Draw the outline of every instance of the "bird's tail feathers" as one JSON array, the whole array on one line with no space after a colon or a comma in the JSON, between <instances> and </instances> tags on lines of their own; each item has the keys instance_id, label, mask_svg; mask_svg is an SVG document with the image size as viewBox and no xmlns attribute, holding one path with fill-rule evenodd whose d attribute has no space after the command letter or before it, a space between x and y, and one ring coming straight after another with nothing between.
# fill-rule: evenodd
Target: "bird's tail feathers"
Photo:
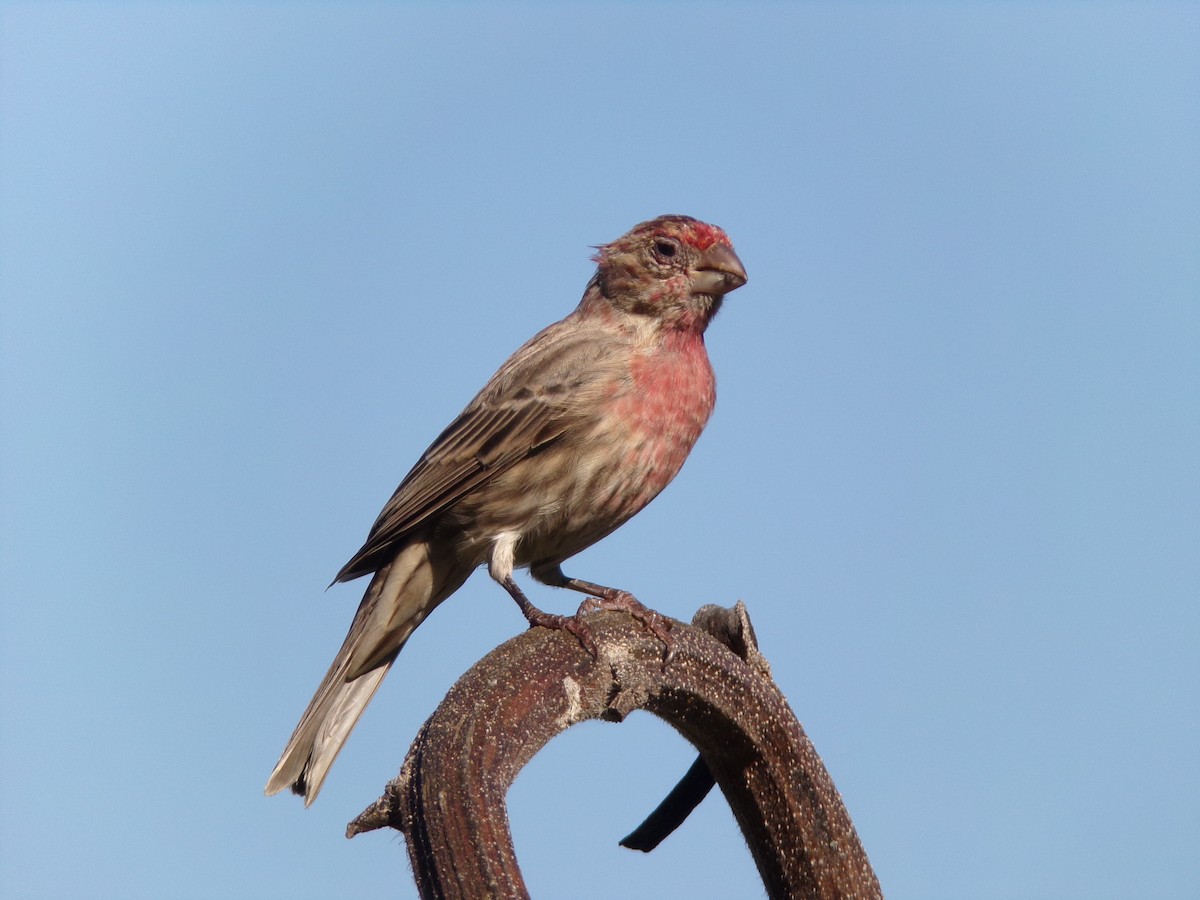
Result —
<instances>
[{"instance_id":1,"label":"bird's tail feathers","mask_svg":"<svg viewBox=\"0 0 1200 900\"><path fill-rule=\"evenodd\" d=\"M413 542L401 551L394 560L375 574L359 607L346 639L300 720L264 789L268 796L287 788L305 797L305 806L312 804L342 746L411 633L438 604L465 580L465 575L446 586L437 575L426 542Z\"/></svg>"}]
</instances>

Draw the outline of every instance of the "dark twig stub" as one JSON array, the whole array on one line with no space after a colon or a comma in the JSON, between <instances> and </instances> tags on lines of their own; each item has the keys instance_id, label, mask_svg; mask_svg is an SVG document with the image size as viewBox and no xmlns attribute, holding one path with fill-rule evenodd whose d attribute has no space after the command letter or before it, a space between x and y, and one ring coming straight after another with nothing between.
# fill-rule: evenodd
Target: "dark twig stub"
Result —
<instances>
[{"instance_id":1,"label":"dark twig stub","mask_svg":"<svg viewBox=\"0 0 1200 900\"><path fill-rule=\"evenodd\" d=\"M677 827L715 781L729 801L771 898L881 898L879 886L843 804L825 768L778 689L756 647L743 604L731 609L704 607L691 626L674 623L675 660L663 668L661 643L626 613L606 611L587 617L599 653L594 659L569 633L534 628L500 646L463 676L417 735L401 772L382 797L349 825L348 835L388 826L404 831L422 898L528 897L514 853L504 798L517 773L550 739L576 722L592 719L621 720L634 709L646 709L667 721L695 745L701 756L679 787L631 837L638 849L650 849Z\"/></svg>"}]
</instances>

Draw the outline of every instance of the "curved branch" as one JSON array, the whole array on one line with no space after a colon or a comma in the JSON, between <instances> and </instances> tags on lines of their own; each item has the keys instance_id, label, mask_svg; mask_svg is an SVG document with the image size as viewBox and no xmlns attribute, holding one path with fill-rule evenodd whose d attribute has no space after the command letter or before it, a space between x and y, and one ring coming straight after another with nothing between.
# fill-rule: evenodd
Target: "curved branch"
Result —
<instances>
[{"instance_id":1,"label":"curved branch","mask_svg":"<svg viewBox=\"0 0 1200 900\"><path fill-rule=\"evenodd\" d=\"M661 643L625 612L598 612L586 619L599 649L594 660L571 634L536 627L498 647L460 679L417 736L400 773L382 797L349 825L347 836L390 825L406 834L413 868L422 898L528 897L513 850L504 798L517 773L550 739L573 724L590 719L620 721L635 709L646 709L667 721L696 746L708 771L724 793L748 843L770 898L881 898L880 888L835 786L758 654L743 604L731 611L707 606L696 615L696 627L673 622L675 658L664 670ZM692 785L679 801L665 801L668 816L655 825L652 818L638 830L654 845L669 833L707 792L693 766Z\"/></svg>"}]
</instances>

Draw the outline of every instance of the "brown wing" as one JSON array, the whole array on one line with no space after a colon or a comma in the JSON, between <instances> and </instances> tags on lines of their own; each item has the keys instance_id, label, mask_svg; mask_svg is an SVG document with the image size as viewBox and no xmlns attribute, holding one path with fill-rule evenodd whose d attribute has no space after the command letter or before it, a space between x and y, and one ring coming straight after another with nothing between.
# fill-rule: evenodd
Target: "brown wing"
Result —
<instances>
[{"instance_id":1,"label":"brown wing","mask_svg":"<svg viewBox=\"0 0 1200 900\"><path fill-rule=\"evenodd\" d=\"M614 370L611 335L595 333L592 329L564 328L562 322L545 329L512 356L461 414L440 435L404 479L378 517L363 547L339 572L334 582L346 581L374 571L386 564L413 530L533 452L561 438L585 414L591 404L575 402L600 381L620 374Z\"/></svg>"}]
</instances>

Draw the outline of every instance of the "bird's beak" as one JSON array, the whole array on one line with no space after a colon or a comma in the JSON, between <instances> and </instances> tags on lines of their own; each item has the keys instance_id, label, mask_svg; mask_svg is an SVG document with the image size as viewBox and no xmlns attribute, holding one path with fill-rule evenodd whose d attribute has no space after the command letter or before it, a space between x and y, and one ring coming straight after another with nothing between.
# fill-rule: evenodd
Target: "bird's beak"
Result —
<instances>
[{"instance_id":1,"label":"bird's beak","mask_svg":"<svg viewBox=\"0 0 1200 900\"><path fill-rule=\"evenodd\" d=\"M695 292L717 295L723 295L740 287L746 283L747 277L744 267L732 248L725 244L715 243L703 252L696 265L697 275L694 288Z\"/></svg>"}]
</instances>

